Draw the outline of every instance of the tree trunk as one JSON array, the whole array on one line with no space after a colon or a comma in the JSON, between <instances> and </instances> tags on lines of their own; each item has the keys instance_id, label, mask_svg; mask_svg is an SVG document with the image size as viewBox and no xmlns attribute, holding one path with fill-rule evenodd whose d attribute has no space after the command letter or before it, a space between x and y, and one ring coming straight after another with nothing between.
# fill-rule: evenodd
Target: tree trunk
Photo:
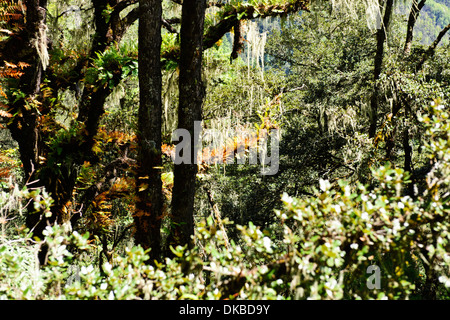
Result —
<instances>
[{"instance_id":1,"label":"tree trunk","mask_svg":"<svg viewBox=\"0 0 450 320\"><path fill-rule=\"evenodd\" d=\"M382 64L384 53L384 43L386 39L387 30L389 26L391 16L393 7L393 0L387 0L385 7L385 11L381 28L377 30L376 39L377 37L377 46L374 67L374 88L370 103L371 105L371 121L369 131L369 137L375 137L377 127L378 115L378 86L376 82L379 78L382 68Z\"/></svg>"},{"instance_id":2,"label":"tree trunk","mask_svg":"<svg viewBox=\"0 0 450 320\"><path fill-rule=\"evenodd\" d=\"M418 71L420 70L427 59L433 56L438 45L447 32L450 30L450 22L447 26L442 29L435 40L429 47L422 57L418 64L417 63L416 70Z\"/></svg>"},{"instance_id":3,"label":"tree trunk","mask_svg":"<svg viewBox=\"0 0 450 320\"><path fill-rule=\"evenodd\" d=\"M417 4L417 0L413 0L413 3L410 12L408 20L407 29L406 39L404 48L404 52L405 56L410 54L413 38L413 33L415 24L421 10L425 4L426 0L422 0L418 3Z\"/></svg>"},{"instance_id":4,"label":"tree trunk","mask_svg":"<svg viewBox=\"0 0 450 320\"><path fill-rule=\"evenodd\" d=\"M205 90L202 80L202 65L203 37L204 23L206 4L206 0L184 0L182 10L182 21L180 35L181 42L180 47L180 61L179 65L180 69L179 84L179 109L178 118L179 128L188 130L193 140L194 136L194 125L195 121L201 121L202 106ZM191 236L194 234L194 223L193 219L195 188L197 168L194 151L194 141L190 140L191 154L190 163L184 163L175 165L174 172L174 184L172 198L172 231L170 235L168 244L173 246L182 245L192 246Z\"/></svg>"},{"instance_id":5,"label":"tree trunk","mask_svg":"<svg viewBox=\"0 0 450 320\"><path fill-rule=\"evenodd\" d=\"M412 182L411 180L407 185L407 192L412 198L414 195L414 185L412 181L413 181L414 180L412 168L412 148L409 142L410 139L408 127L405 127L403 133L403 137L402 142L405 155L404 162L404 171L410 173Z\"/></svg>"},{"instance_id":6,"label":"tree trunk","mask_svg":"<svg viewBox=\"0 0 450 320\"><path fill-rule=\"evenodd\" d=\"M140 101L138 119L138 151L136 185L137 198L136 211L134 216L135 232L134 236L136 243L140 245L145 249L151 248L150 255L152 260L159 260L161 251L161 237L160 232L163 202L161 172L162 161L161 154L161 131L162 103L161 98L162 84L161 65L160 61L162 4L160 0L140 0L139 34L139 77Z\"/></svg>"},{"instance_id":7,"label":"tree trunk","mask_svg":"<svg viewBox=\"0 0 450 320\"><path fill-rule=\"evenodd\" d=\"M24 72L20 79L17 87L25 96L11 104L11 112L18 114L8 126L12 136L18 143L20 155L28 188L35 188L42 187L43 183L39 178L37 173L40 165L39 158L42 154L42 147L43 145L38 121L40 115L39 105L33 102L41 101L41 86L46 65L48 61L46 29L46 24L47 0L29 0L25 2L26 6L26 23L25 28L19 40L23 40L22 47L16 52L12 53L17 61L27 62L30 65L22 71ZM33 214L30 210L26 220L27 227L34 230L34 234L41 238L42 232L47 224L47 219L42 217L38 214ZM33 208L32 202L27 208Z\"/></svg>"},{"instance_id":8,"label":"tree trunk","mask_svg":"<svg viewBox=\"0 0 450 320\"><path fill-rule=\"evenodd\" d=\"M26 22L23 50L16 53L20 60L27 63L31 66L24 69L24 73L20 79L18 87L25 95L25 97L16 101L12 106L12 110L21 114L21 116L16 116L12 122L8 127L14 139L18 142L21 159L26 179L31 182L36 180L36 171L39 167L40 143L40 133L38 127L38 112L37 108L26 108L27 100L33 99L38 100L39 98L43 74L43 65L38 53L36 43L32 40L37 39L39 44L46 44L47 39L42 39L40 32L41 28L45 28L46 12L47 1L26 1ZM31 228L36 224L31 222L26 225ZM30 184L31 188L37 186L38 182Z\"/></svg>"}]
</instances>

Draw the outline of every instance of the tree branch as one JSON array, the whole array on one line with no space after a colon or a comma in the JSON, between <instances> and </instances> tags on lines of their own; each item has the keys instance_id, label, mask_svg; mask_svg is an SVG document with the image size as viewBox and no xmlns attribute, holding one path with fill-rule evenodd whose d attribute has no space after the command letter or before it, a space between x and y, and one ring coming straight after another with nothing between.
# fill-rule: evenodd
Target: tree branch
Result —
<instances>
[{"instance_id":1,"label":"tree branch","mask_svg":"<svg viewBox=\"0 0 450 320\"><path fill-rule=\"evenodd\" d=\"M162 26L167 29L170 33L177 33L177 32L172 26L169 22L169 21L164 19L163 17L162 20Z\"/></svg>"},{"instance_id":2,"label":"tree branch","mask_svg":"<svg viewBox=\"0 0 450 320\"><path fill-rule=\"evenodd\" d=\"M93 202L93 201L98 195L111 189L116 180L116 178L120 176L119 172L123 172L134 165L133 160L129 158L125 157L121 157L114 160L105 166L103 171L102 178L94 184L89 187L84 194L80 202L82 207L85 211L89 209Z\"/></svg>"},{"instance_id":3,"label":"tree branch","mask_svg":"<svg viewBox=\"0 0 450 320\"><path fill-rule=\"evenodd\" d=\"M258 18L274 17L279 16L285 16L302 10L309 12L308 6L311 0L299 0L287 4L277 5L269 5L259 4L254 6L250 6L246 4L232 5L223 5L223 11L219 12L218 15L223 18L216 24L208 28L204 34L203 39L203 50L209 49L226 34L231 31L234 26L240 21L245 20L250 20ZM178 61L180 55L179 48L174 48L170 50L162 53L162 58L166 60ZM181 4L183 3L179 0L171 0L176 3Z\"/></svg>"},{"instance_id":4,"label":"tree branch","mask_svg":"<svg viewBox=\"0 0 450 320\"><path fill-rule=\"evenodd\" d=\"M416 70L420 70L427 59L433 56L436 48L444 36L450 29L450 24L447 25L447 26L443 28L436 39L429 47L423 55L416 67Z\"/></svg>"},{"instance_id":5,"label":"tree branch","mask_svg":"<svg viewBox=\"0 0 450 320\"><path fill-rule=\"evenodd\" d=\"M407 28L406 41L405 40L404 53L405 55L409 55L411 49L413 37L413 32L415 23L418 17L421 10L425 4L426 0L422 0L418 3L417 4L417 0L413 0L413 2L409 16Z\"/></svg>"}]
</instances>

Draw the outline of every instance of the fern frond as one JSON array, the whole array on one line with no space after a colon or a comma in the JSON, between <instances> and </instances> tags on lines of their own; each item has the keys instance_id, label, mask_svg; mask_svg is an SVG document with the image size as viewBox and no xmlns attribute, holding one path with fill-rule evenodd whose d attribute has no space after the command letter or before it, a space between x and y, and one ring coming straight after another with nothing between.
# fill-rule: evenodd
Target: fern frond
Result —
<instances>
[{"instance_id":1,"label":"fern frond","mask_svg":"<svg viewBox=\"0 0 450 320\"><path fill-rule=\"evenodd\" d=\"M10 113L6 111L2 110L0 110L0 117L9 118L13 117L14 116Z\"/></svg>"},{"instance_id":2,"label":"fern frond","mask_svg":"<svg viewBox=\"0 0 450 320\"><path fill-rule=\"evenodd\" d=\"M24 15L25 10L24 6L21 1L13 0L0 0L0 26L2 26L2 32L10 35L15 32L19 31L24 28L25 13Z\"/></svg>"}]
</instances>

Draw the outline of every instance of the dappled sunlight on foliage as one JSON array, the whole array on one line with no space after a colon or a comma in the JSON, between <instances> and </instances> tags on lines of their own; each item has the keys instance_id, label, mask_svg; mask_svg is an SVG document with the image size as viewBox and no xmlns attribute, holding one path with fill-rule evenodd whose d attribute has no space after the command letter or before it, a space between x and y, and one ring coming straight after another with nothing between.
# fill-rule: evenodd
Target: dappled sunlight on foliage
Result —
<instances>
[{"instance_id":1,"label":"dappled sunlight on foliage","mask_svg":"<svg viewBox=\"0 0 450 320\"><path fill-rule=\"evenodd\" d=\"M450 226L448 201L450 194L450 66L448 0L428 0L413 7L413 1L299 0L202 1L192 0L20 1L0 0L0 299L57 300L271 300L450 299Z\"/></svg>"}]
</instances>

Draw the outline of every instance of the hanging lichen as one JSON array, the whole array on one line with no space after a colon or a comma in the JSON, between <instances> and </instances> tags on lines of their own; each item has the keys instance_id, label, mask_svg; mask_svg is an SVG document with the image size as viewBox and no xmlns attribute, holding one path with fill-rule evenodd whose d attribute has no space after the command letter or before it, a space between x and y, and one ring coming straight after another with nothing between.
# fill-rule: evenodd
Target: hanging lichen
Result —
<instances>
[{"instance_id":1,"label":"hanging lichen","mask_svg":"<svg viewBox=\"0 0 450 320\"><path fill-rule=\"evenodd\" d=\"M162 100L163 108L163 135L171 132L177 128L177 114L178 88L178 74L177 70L171 70L163 72Z\"/></svg>"},{"instance_id":2,"label":"hanging lichen","mask_svg":"<svg viewBox=\"0 0 450 320\"><path fill-rule=\"evenodd\" d=\"M41 62L43 70L45 70L49 63L49 56L47 48L47 32L48 28L47 27L44 23L44 19L41 19L36 37L36 38L31 40L33 45L35 48L37 52Z\"/></svg>"},{"instance_id":3,"label":"hanging lichen","mask_svg":"<svg viewBox=\"0 0 450 320\"><path fill-rule=\"evenodd\" d=\"M367 10L365 12L366 16L366 20L368 27L372 30L381 28L381 9L379 0L364 0L362 2ZM362 1L350 0L330 0L333 11L338 11L343 12L348 15L354 17L358 17L358 5L356 5Z\"/></svg>"},{"instance_id":4,"label":"hanging lichen","mask_svg":"<svg viewBox=\"0 0 450 320\"><path fill-rule=\"evenodd\" d=\"M261 79L264 79L264 59L265 47L267 39L267 32L260 32L258 27L258 23L256 22L249 21L243 28L246 34L247 48L247 56L248 76L250 76L250 68L259 68L261 72Z\"/></svg>"}]
</instances>

